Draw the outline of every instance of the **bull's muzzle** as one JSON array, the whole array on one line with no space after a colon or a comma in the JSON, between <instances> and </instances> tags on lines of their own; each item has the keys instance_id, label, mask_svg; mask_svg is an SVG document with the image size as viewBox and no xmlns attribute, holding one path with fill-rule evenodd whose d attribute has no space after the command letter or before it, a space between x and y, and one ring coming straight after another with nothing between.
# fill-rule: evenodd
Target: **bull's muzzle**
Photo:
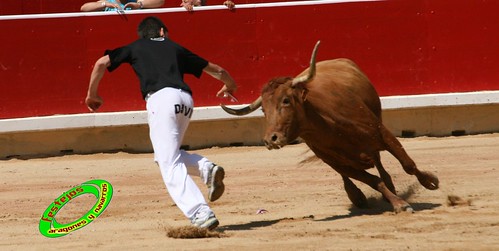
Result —
<instances>
[{"instance_id":1,"label":"bull's muzzle","mask_svg":"<svg viewBox=\"0 0 499 251\"><path fill-rule=\"evenodd\" d=\"M279 149L287 144L286 138L282 133L274 132L264 138L264 143L266 147L270 150L275 149Z\"/></svg>"}]
</instances>

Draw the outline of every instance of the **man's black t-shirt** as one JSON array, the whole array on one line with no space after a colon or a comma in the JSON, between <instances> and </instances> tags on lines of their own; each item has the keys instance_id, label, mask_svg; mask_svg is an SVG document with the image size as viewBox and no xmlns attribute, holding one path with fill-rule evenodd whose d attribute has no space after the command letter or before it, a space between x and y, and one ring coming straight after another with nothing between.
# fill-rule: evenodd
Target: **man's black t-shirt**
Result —
<instances>
[{"instance_id":1,"label":"man's black t-shirt","mask_svg":"<svg viewBox=\"0 0 499 251\"><path fill-rule=\"evenodd\" d=\"M190 87L183 81L183 74L191 74L199 78L204 68L208 65L208 61L200 57L167 38L158 38L156 39L139 39L128 45L112 50L107 50L104 55L109 55L112 64L107 68L110 72L116 69L123 63L129 63L133 68L140 81L141 91L144 98L150 92L154 92L166 87L178 88L186 91L192 94Z\"/></svg>"}]
</instances>

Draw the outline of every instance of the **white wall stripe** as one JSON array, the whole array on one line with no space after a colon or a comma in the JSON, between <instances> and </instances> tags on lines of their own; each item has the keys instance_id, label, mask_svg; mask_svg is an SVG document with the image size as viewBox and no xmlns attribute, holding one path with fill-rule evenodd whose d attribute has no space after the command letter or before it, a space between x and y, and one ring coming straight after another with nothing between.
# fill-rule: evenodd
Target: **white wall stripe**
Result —
<instances>
[{"instance_id":1,"label":"white wall stripe","mask_svg":"<svg viewBox=\"0 0 499 251\"><path fill-rule=\"evenodd\" d=\"M439 106L454 106L473 105L477 105L499 103L499 91L481 91L479 92L453 93L433 94L414 95L406 96L393 96L381 97L382 105L382 109L394 109L415 108Z\"/></svg>"},{"instance_id":2,"label":"white wall stripe","mask_svg":"<svg viewBox=\"0 0 499 251\"><path fill-rule=\"evenodd\" d=\"M0 133L26 132L30 131L53 130L100 127L121 126L142 125L147 124L147 115L146 111L132 111L128 112L93 113L64 115L58 115L42 117L37 117L6 119L0 120ZM381 97L382 107L385 110L422 108L427 107L458 106L493 104L499 104L499 91L485 91L481 92L459 93L395 96ZM227 114L218 106L211 106L207 107L196 107L191 121L230 120L259 117L264 116L260 109L251 114L243 117L238 117Z\"/></svg>"}]
</instances>

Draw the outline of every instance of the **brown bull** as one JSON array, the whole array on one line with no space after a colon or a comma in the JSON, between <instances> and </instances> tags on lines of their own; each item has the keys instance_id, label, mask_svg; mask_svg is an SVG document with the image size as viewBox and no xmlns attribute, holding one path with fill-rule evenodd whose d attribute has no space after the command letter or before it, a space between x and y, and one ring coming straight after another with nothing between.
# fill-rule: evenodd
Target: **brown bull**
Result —
<instances>
[{"instance_id":1,"label":"brown bull","mask_svg":"<svg viewBox=\"0 0 499 251\"><path fill-rule=\"evenodd\" d=\"M413 210L408 203L396 195L396 191L390 176L385 170L380 160L380 151L387 150L398 160L408 174L415 175L421 184L428 189L438 189L438 178L431 173L418 170L415 163L408 155L398 140L387 129L382 123L380 98L369 80L353 61L346 59L327 60L315 63L315 58L319 42L318 42L312 55L310 67L295 77L281 77L272 79L263 89L261 97L247 107L237 110L222 106L228 113L236 115L245 115L262 106L267 125L264 141L268 149L278 149L292 142L299 137L303 139L317 157L329 165L342 176L347 194L354 205L362 208L367 206L367 198L349 178L363 182L381 193L392 205L396 212ZM376 166L381 177L370 174L365 170Z\"/></svg>"}]
</instances>

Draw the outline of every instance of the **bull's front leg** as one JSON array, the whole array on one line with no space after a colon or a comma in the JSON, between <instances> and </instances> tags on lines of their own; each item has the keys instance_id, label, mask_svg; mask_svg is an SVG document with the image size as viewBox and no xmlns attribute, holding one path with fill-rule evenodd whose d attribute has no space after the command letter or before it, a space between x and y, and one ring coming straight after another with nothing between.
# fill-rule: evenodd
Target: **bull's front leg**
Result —
<instances>
[{"instance_id":1,"label":"bull's front leg","mask_svg":"<svg viewBox=\"0 0 499 251\"><path fill-rule=\"evenodd\" d=\"M362 169L357 169L347 165L342 165L338 162L334 160L334 156L338 154L331 152L324 152L323 150L316 148L312 145L309 145L310 149L321 159L341 175L343 179L346 190L350 200L357 206L357 204L364 205L363 201L364 199L367 206L367 199L365 199L365 195L357 188L349 178L355 179L368 185L382 194L392 205L395 212L409 211L413 211L412 207L405 201L394 194L385 184L382 179L374 175L373 175Z\"/></svg>"},{"instance_id":2,"label":"bull's front leg","mask_svg":"<svg viewBox=\"0 0 499 251\"><path fill-rule=\"evenodd\" d=\"M410 212L414 211L412 207L405 201L401 198L394 194L385 184L382 179L363 170L356 169L348 167L341 168L335 168L342 176L346 176L360 181L368 185L374 189L378 191L390 202L393 207L395 212L397 213L405 211Z\"/></svg>"},{"instance_id":3,"label":"bull's front leg","mask_svg":"<svg viewBox=\"0 0 499 251\"><path fill-rule=\"evenodd\" d=\"M408 155L396 137L383 125L381 125L380 130L382 137L388 151L400 162L404 169L406 173L416 176L421 185L430 190L434 190L438 189L439 185L439 181L437 176L430 172L421 171L417 168L415 163Z\"/></svg>"}]
</instances>

